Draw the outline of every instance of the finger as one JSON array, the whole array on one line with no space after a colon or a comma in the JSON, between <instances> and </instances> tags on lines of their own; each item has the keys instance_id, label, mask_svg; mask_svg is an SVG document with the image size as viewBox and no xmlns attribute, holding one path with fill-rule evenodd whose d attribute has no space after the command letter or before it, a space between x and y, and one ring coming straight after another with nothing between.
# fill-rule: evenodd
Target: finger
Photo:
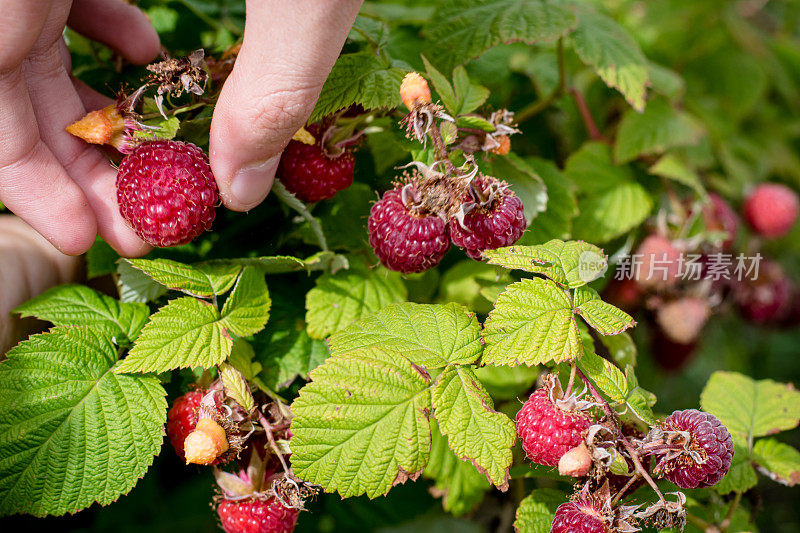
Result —
<instances>
[{"instance_id":1,"label":"finger","mask_svg":"<svg viewBox=\"0 0 800 533\"><path fill-rule=\"evenodd\" d=\"M160 47L158 35L150 22L140 9L121 0L74 0L67 24L77 32L91 39L101 42L118 51L127 59L136 64L145 64L153 60L158 54Z\"/></svg>"},{"instance_id":2,"label":"finger","mask_svg":"<svg viewBox=\"0 0 800 533\"><path fill-rule=\"evenodd\" d=\"M12 211L24 219L61 251L67 254L78 254L87 250L94 241L96 226L94 215L83 192L70 178L48 148L41 140L20 65L32 47L45 24L50 8L49 2L23 2L0 0L0 65L0 139L4 139L0 146L0 200Z\"/></svg>"},{"instance_id":3,"label":"finger","mask_svg":"<svg viewBox=\"0 0 800 533\"><path fill-rule=\"evenodd\" d=\"M91 111L101 109L115 102L116 101L96 91L81 81L76 78L71 77L72 84L83 106L87 111Z\"/></svg>"},{"instance_id":4,"label":"finger","mask_svg":"<svg viewBox=\"0 0 800 533\"><path fill-rule=\"evenodd\" d=\"M305 122L313 108L322 86L340 51L361 4L361 0L343 0L338 2L263 0L248 0L246 24L243 45L233 71L224 86L215 110L211 128L210 153L212 167L224 203L229 208L242 211L250 209L262 201L270 189L281 152L292 136Z\"/></svg>"},{"instance_id":5,"label":"finger","mask_svg":"<svg viewBox=\"0 0 800 533\"><path fill-rule=\"evenodd\" d=\"M138 237L122 218L117 208L115 184L116 172L99 151L65 132L64 128L85 114L85 110L62 63L57 39L44 34L24 63L24 71L28 89L40 130L41 137L72 178L83 190L97 220L97 229L104 240L122 255L137 256L148 252L150 248ZM66 13L51 13L50 17L59 16L66 18Z\"/></svg>"}]
</instances>

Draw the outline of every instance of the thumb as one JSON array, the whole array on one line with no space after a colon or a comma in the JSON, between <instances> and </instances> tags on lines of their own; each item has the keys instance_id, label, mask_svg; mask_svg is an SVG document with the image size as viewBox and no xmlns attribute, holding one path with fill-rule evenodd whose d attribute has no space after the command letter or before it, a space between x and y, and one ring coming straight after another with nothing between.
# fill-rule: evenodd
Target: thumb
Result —
<instances>
[{"instance_id":1,"label":"thumb","mask_svg":"<svg viewBox=\"0 0 800 533\"><path fill-rule=\"evenodd\" d=\"M210 160L224 204L230 209L244 211L258 205L266 196L272 184L281 152L293 135L305 122L312 111L321 89L342 47L361 4L361 0L320 1L316 0L248 0L243 44L233 70L223 88L213 116L210 138Z\"/></svg>"}]
</instances>

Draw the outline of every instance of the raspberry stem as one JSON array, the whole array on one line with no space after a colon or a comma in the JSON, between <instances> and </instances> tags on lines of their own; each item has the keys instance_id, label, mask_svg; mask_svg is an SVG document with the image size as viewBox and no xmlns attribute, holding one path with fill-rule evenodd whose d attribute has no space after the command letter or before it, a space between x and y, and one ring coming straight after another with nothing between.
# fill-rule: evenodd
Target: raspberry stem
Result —
<instances>
[{"instance_id":1,"label":"raspberry stem","mask_svg":"<svg viewBox=\"0 0 800 533\"><path fill-rule=\"evenodd\" d=\"M324 251L329 251L327 241L318 219L311 214L306 205L290 192L286 188L279 180L275 180L272 187L272 190L281 202L298 213L302 218L308 222L318 242L320 249Z\"/></svg>"},{"instance_id":2,"label":"raspberry stem","mask_svg":"<svg viewBox=\"0 0 800 533\"><path fill-rule=\"evenodd\" d=\"M550 93L546 96L533 102L522 109L514 115L518 124L528 120L548 107L558 98L563 94L566 86L566 74L563 38L559 38L557 45L557 55L558 61L559 81L557 87Z\"/></svg>"},{"instance_id":3,"label":"raspberry stem","mask_svg":"<svg viewBox=\"0 0 800 533\"><path fill-rule=\"evenodd\" d=\"M456 174L456 170L453 164L450 160L438 126L432 124L428 131L428 134L434 146L434 152L437 160L443 162L448 176L453 176Z\"/></svg>"}]
</instances>

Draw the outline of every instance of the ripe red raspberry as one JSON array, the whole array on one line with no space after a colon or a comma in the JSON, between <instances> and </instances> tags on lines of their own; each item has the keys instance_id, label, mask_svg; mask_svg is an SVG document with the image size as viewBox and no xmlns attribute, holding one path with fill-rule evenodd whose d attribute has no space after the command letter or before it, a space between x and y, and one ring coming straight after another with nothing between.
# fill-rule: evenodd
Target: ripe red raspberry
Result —
<instances>
[{"instance_id":1,"label":"ripe red raspberry","mask_svg":"<svg viewBox=\"0 0 800 533\"><path fill-rule=\"evenodd\" d=\"M455 218L450 221L450 233L454 244L463 248L469 257L480 261L483 251L513 245L521 236L527 226L522 201L510 189L506 183L489 176L478 176L472 182L468 196L464 199L464 206L470 210L463 218L463 223Z\"/></svg>"},{"instance_id":2,"label":"ripe red raspberry","mask_svg":"<svg viewBox=\"0 0 800 533\"><path fill-rule=\"evenodd\" d=\"M663 304L657 309L656 321L664 333L670 340L682 344L689 344L695 341L699 336L710 315L710 307L708 301L697 297L687 296Z\"/></svg>"},{"instance_id":3,"label":"ripe red raspberry","mask_svg":"<svg viewBox=\"0 0 800 533\"><path fill-rule=\"evenodd\" d=\"M198 409L201 401L205 394L203 391L190 391L175 400L168 413L167 424L167 434L170 441L178 456L185 462L184 442L186 438L196 427L198 420Z\"/></svg>"},{"instance_id":4,"label":"ripe red raspberry","mask_svg":"<svg viewBox=\"0 0 800 533\"><path fill-rule=\"evenodd\" d=\"M734 296L740 314L746 319L755 323L768 323L779 322L790 309L793 291L792 283L778 264L771 261L762 261L759 267L758 277L754 279L747 277L733 286Z\"/></svg>"},{"instance_id":5,"label":"ripe red raspberry","mask_svg":"<svg viewBox=\"0 0 800 533\"><path fill-rule=\"evenodd\" d=\"M240 501L226 500L218 506L217 512L223 528L226 533L290 533L294 530L299 514L298 510L285 507L274 497L267 500L250 499Z\"/></svg>"},{"instance_id":6,"label":"ripe red raspberry","mask_svg":"<svg viewBox=\"0 0 800 533\"><path fill-rule=\"evenodd\" d=\"M800 210L800 204L797 193L785 185L779 184L766 183L758 186L753 190L744 203L744 215L750 225L756 232L765 237L774 238L783 236L791 229L798 217Z\"/></svg>"},{"instance_id":7,"label":"ripe red raspberry","mask_svg":"<svg viewBox=\"0 0 800 533\"><path fill-rule=\"evenodd\" d=\"M346 149L340 155L332 156L327 153L322 143L322 128L315 124L307 129L315 137L316 142L310 145L296 140L290 141L283 153L278 167L277 176L289 191L293 193L300 199L306 202L312 203L332 198L340 191L345 189L351 185L353 181L355 159L352 153Z\"/></svg>"},{"instance_id":8,"label":"ripe red raspberry","mask_svg":"<svg viewBox=\"0 0 800 533\"><path fill-rule=\"evenodd\" d=\"M403 189L408 194L414 195L414 188L410 184L403 187L399 186L386 192L381 199L372 206L368 222L369 242L375 253L383 265L390 269L404 273L422 272L436 266L441 260L450 247L448 227L441 218L417 213L405 203Z\"/></svg>"},{"instance_id":9,"label":"ripe red raspberry","mask_svg":"<svg viewBox=\"0 0 800 533\"><path fill-rule=\"evenodd\" d=\"M688 453L683 453L672 459L659 463L657 469L663 470L665 477L680 487L686 489L712 486L722 479L730 467L734 453L733 441L727 429L715 416L695 409L675 411L663 423L666 430L683 431L690 433L689 449L700 453L705 459L699 463Z\"/></svg>"},{"instance_id":10,"label":"ripe red raspberry","mask_svg":"<svg viewBox=\"0 0 800 533\"><path fill-rule=\"evenodd\" d=\"M729 204L721 197L713 192L709 194L710 203L704 209L704 215L708 229L725 232L729 236L721 243L723 249L729 249L733 244L737 235L739 223L738 217Z\"/></svg>"},{"instance_id":11,"label":"ripe red raspberry","mask_svg":"<svg viewBox=\"0 0 800 533\"><path fill-rule=\"evenodd\" d=\"M549 387L543 387L536 390L525 403L516 416L516 430L522 441L523 447L529 459L536 463L548 466L557 466L561 457L567 452L583 442L582 435L591 425L591 421L589 417L578 411L567 411L554 404Z\"/></svg>"},{"instance_id":12,"label":"ripe red raspberry","mask_svg":"<svg viewBox=\"0 0 800 533\"><path fill-rule=\"evenodd\" d=\"M672 285L678 280L680 265L680 253L668 239L659 235L650 235L643 240L636 252L634 267L639 269L635 272L636 280L640 286L647 288L662 288Z\"/></svg>"},{"instance_id":13,"label":"ripe red raspberry","mask_svg":"<svg viewBox=\"0 0 800 533\"><path fill-rule=\"evenodd\" d=\"M215 207L219 200L217 187L206 156L200 148L190 143L167 140L145 141L124 158L118 170L116 183L118 203L121 215L141 238L154 246L165 247L187 243L210 228L215 216Z\"/></svg>"},{"instance_id":14,"label":"ripe red raspberry","mask_svg":"<svg viewBox=\"0 0 800 533\"><path fill-rule=\"evenodd\" d=\"M602 510L598 504L590 500L580 500L573 502L568 502L560 505L557 509L551 526L550 533L608 533L608 529L605 524L602 518L603 514Z\"/></svg>"},{"instance_id":15,"label":"ripe red raspberry","mask_svg":"<svg viewBox=\"0 0 800 533\"><path fill-rule=\"evenodd\" d=\"M603 300L608 302L622 309L630 314L634 314L639 308L642 302L643 296L643 291L641 287L635 280L627 278L621 280L614 278L608 282L602 293Z\"/></svg>"}]
</instances>

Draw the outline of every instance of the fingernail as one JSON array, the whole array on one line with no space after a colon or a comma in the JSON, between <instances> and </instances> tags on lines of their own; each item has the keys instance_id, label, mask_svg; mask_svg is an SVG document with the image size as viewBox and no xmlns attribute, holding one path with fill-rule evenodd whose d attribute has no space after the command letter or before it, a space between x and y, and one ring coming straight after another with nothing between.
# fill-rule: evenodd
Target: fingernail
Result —
<instances>
[{"instance_id":1,"label":"fingernail","mask_svg":"<svg viewBox=\"0 0 800 533\"><path fill-rule=\"evenodd\" d=\"M233 177L230 190L231 196L240 204L244 206L253 206L263 200L270 188L280 159L280 154L265 161L243 167Z\"/></svg>"}]
</instances>

